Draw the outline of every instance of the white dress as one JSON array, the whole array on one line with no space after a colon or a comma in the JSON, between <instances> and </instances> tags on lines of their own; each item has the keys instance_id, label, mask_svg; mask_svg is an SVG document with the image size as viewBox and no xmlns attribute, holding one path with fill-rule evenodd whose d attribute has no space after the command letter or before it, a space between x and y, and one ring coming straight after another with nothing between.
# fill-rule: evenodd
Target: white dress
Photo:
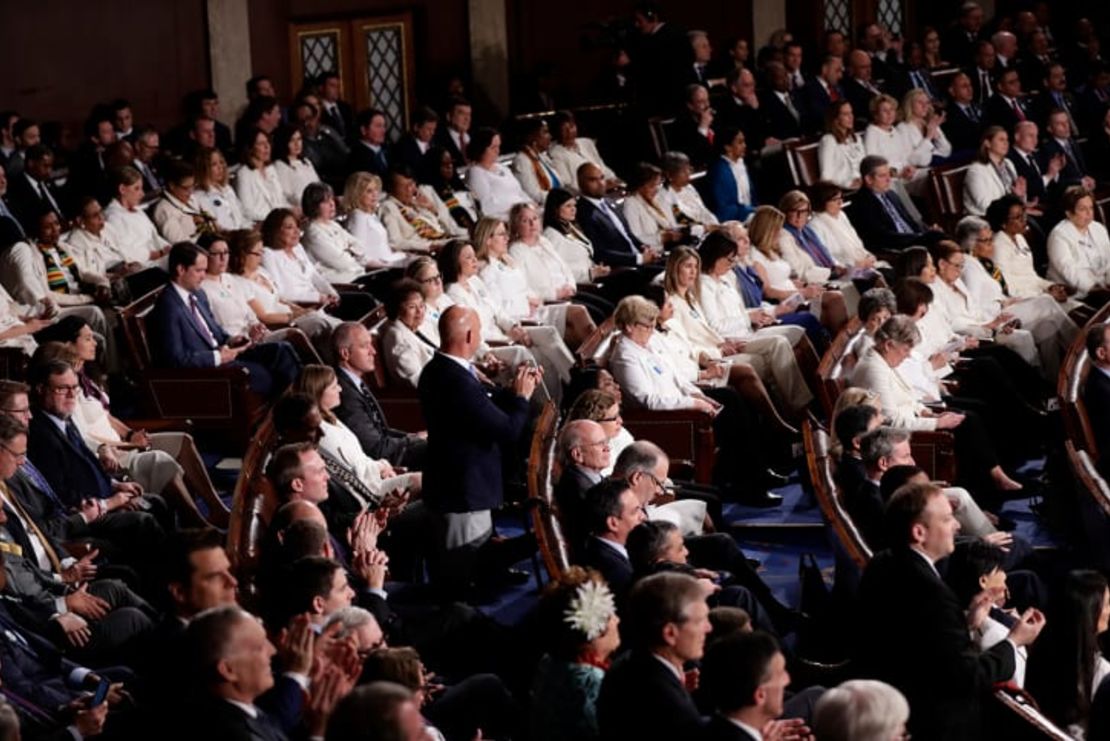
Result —
<instances>
[{"instance_id":1,"label":"white dress","mask_svg":"<svg viewBox=\"0 0 1110 741\"><path fill-rule=\"evenodd\" d=\"M345 225L358 244L357 251L361 262L365 264L378 264L388 266L405 265L409 258L402 252L395 251L390 247L387 230L377 214L354 208L349 214Z\"/></svg>"},{"instance_id":2,"label":"white dress","mask_svg":"<svg viewBox=\"0 0 1110 741\"><path fill-rule=\"evenodd\" d=\"M566 234L550 226L543 230L543 236L549 241L557 255L561 258L571 271L576 283L590 283L591 279L590 271L594 267L593 256L593 245L579 229Z\"/></svg>"},{"instance_id":3,"label":"white dress","mask_svg":"<svg viewBox=\"0 0 1110 741\"><path fill-rule=\"evenodd\" d=\"M600 168L606 179L616 179L616 174L602 160L593 140L585 137L577 137L575 142L570 148L554 142L549 149L549 154L559 177L565 187L573 192L578 193L577 172L579 167L588 162L593 164Z\"/></svg>"},{"instance_id":4,"label":"white dress","mask_svg":"<svg viewBox=\"0 0 1110 741\"><path fill-rule=\"evenodd\" d=\"M473 163L468 171L467 184L477 203L479 209L483 215L497 218L503 221L507 221L512 207L519 203L534 203L513 175L509 168L496 162L489 170Z\"/></svg>"},{"instance_id":5,"label":"white dress","mask_svg":"<svg viewBox=\"0 0 1110 741\"><path fill-rule=\"evenodd\" d=\"M338 295L309 258L302 246L298 244L294 248L291 255L282 250L268 248L264 250L262 265L273 281L281 299L293 303L299 302L310 303L320 302L324 297Z\"/></svg>"},{"instance_id":6,"label":"white dress","mask_svg":"<svg viewBox=\"0 0 1110 741\"><path fill-rule=\"evenodd\" d=\"M1081 298L1097 286L1110 285L1110 238L1105 227L1097 221L1092 221L1085 233L1081 233L1069 220L1065 219L1057 224L1050 233L1047 245L1049 262L1048 279L1063 284L1076 291Z\"/></svg>"},{"instance_id":7,"label":"white dress","mask_svg":"<svg viewBox=\"0 0 1110 741\"><path fill-rule=\"evenodd\" d=\"M262 222L272 210L290 206L283 191L274 166L270 164L257 171L248 166L239 167L235 181L235 188L241 204L244 216L254 222Z\"/></svg>"},{"instance_id":8,"label":"white dress","mask_svg":"<svg viewBox=\"0 0 1110 741\"><path fill-rule=\"evenodd\" d=\"M525 275L529 289L545 301L559 301L558 290L568 288L575 288L576 284L575 276L547 239L541 235L535 245L529 245L521 241L514 242L509 248L510 254Z\"/></svg>"},{"instance_id":9,"label":"white dress","mask_svg":"<svg viewBox=\"0 0 1110 741\"><path fill-rule=\"evenodd\" d=\"M529 299L539 297L530 288L525 272L518 266L508 264L502 260L492 260L481 270L480 275L488 289L493 300L498 304L502 311L516 321L529 320L538 322L555 328L560 337L565 335L567 303L542 304L533 311Z\"/></svg>"},{"instance_id":10,"label":"white dress","mask_svg":"<svg viewBox=\"0 0 1110 741\"><path fill-rule=\"evenodd\" d=\"M367 272L357 257L360 247L358 240L334 220L324 222L315 218L307 226L301 241L305 249L315 262L318 270L330 283L350 283Z\"/></svg>"},{"instance_id":11,"label":"white dress","mask_svg":"<svg viewBox=\"0 0 1110 741\"><path fill-rule=\"evenodd\" d=\"M225 232L253 227L253 222L245 217L240 201L233 188L229 185L218 186L214 184L207 189L198 189L194 191L194 196L200 206L214 217L221 230Z\"/></svg>"},{"instance_id":12,"label":"white dress","mask_svg":"<svg viewBox=\"0 0 1110 741\"><path fill-rule=\"evenodd\" d=\"M818 160L820 176L823 180L828 180L843 188L852 188L854 180L860 179L860 165L866 154L863 142L857 134L853 134L844 142L838 142L830 132L820 138L818 150Z\"/></svg>"},{"instance_id":13,"label":"white dress","mask_svg":"<svg viewBox=\"0 0 1110 741\"><path fill-rule=\"evenodd\" d=\"M293 208L301 208L303 192L309 184L321 181L313 165L309 160L302 158L288 162L278 159L273 165L283 194L288 205Z\"/></svg>"}]
</instances>

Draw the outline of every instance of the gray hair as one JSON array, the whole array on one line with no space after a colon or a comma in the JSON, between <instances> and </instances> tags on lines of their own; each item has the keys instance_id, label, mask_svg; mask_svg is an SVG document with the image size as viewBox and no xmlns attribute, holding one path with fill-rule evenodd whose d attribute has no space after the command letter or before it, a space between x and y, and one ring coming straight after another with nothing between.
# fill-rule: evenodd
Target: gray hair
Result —
<instances>
[{"instance_id":1,"label":"gray hair","mask_svg":"<svg viewBox=\"0 0 1110 741\"><path fill-rule=\"evenodd\" d=\"M920 342L920 332L915 323L910 317L898 314L892 317L882 324L876 332L874 340L876 345L880 346L883 342L892 341L913 346Z\"/></svg>"},{"instance_id":2,"label":"gray hair","mask_svg":"<svg viewBox=\"0 0 1110 741\"><path fill-rule=\"evenodd\" d=\"M876 429L863 436L860 441L860 454L865 466L872 469L876 467L880 459L890 457L893 453L895 446L907 441L911 438L908 430L884 426Z\"/></svg>"},{"instance_id":3,"label":"gray hair","mask_svg":"<svg viewBox=\"0 0 1110 741\"><path fill-rule=\"evenodd\" d=\"M563 428L558 439L558 453L560 461L564 466L571 464L571 451L585 442L588 430L593 426L601 426L595 420L579 419L568 422Z\"/></svg>"},{"instance_id":4,"label":"gray hair","mask_svg":"<svg viewBox=\"0 0 1110 741\"><path fill-rule=\"evenodd\" d=\"M365 625L377 622L375 616L366 609L353 605L340 608L335 611L328 617L323 626L324 632L331 626L337 623L341 626L335 637L339 639L346 638L359 628Z\"/></svg>"},{"instance_id":5,"label":"gray hair","mask_svg":"<svg viewBox=\"0 0 1110 741\"><path fill-rule=\"evenodd\" d=\"M618 457L613 470L613 476L619 478L625 478L637 472L653 473L660 460L667 460L667 455L659 446L652 442L644 440L640 440L632 443L623 450Z\"/></svg>"},{"instance_id":6,"label":"gray hair","mask_svg":"<svg viewBox=\"0 0 1110 741\"><path fill-rule=\"evenodd\" d=\"M684 153L676 151L668 151L663 156L661 165L664 172L667 176L671 176L691 164L688 156Z\"/></svg>"},{"instance_id":7,"label":"gray hair","mask_svg":"<svg viewBox=\"0 0 1110 741\"><path fill-rule=\"evenodd\" d=\"M870 288L860 296L858 307L858 315L861 321L865 321L881 309L886 308L892 315L897 313L897 304L895 295L891 289L883 287Z\"/></svg>"},{"instance_id":8,"label":"gray hair","mask_svg":"<svg viewBox=\"0 0 1110 741\"><path fill-rule=\"evenodd\" d=\"M322 182L314 182L306 186L301 198L302 210L306 218L313 219L319 215L322 204L329 199L334 198L334 192L330 185Z\"/></svg>"},{"instance_id":9,"label":"gray hair","mask_svg":"<svg viewBox=\"0 0 1110 741\"><path fill-rule=\"evenodd\" d=\"M880 681L863 679L847 681L826 691L817 702L814 714L813 728L815 735L823 741L886 741L895 737L909 717L910 709L907 701L900 691L890 685Z\"/></svg>"},{"instance_id":10,"label":"gray hair","mask_svg":"<svg viewBox=\"0 0 1110 741\"><path fill-rule=\"evenodd\" d=\"M990 230L990 224L982 218L974 215L969 215L961 219L957 224L955 232L956 240L961 247L966 251L971 250L975 245L981 231L984 229Z\"/></svg>"}]
</instances>

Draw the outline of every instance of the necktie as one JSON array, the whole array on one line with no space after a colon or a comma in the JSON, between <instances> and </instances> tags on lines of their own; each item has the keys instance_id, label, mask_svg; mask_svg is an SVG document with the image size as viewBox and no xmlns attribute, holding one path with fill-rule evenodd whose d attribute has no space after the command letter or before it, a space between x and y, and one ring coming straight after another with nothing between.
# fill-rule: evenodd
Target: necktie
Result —
<instances>
[{"instance_id":1,"label":"necktie","mask_svg":"<svg viewBox=\"0 0 1110 741\"><path fill-rule=\"evenodd\" d=\"M199 307L199 302L195 294L190 294L189 299L191 315L198 329L209 344L212 349L216 349L218 345L215 338L204 319Z\"/></svg>"},{"instance_id":2,"label":"necktie","mask_svg":"<svg viewBox=\"0 0 1110 741\"><path fill-rule=\"evenodd\" d=\"M40 529L36 523L3 483L0 483L0 493L5 501L18 515L24 525L30 529L35 537L37 537L55 573L59 575L63 572L61 561L49 540Z\"/></svg>"},{"instance_id":3,"label":"necktie","mask_svg":"<svg viewBox=\"0 0 1110 741\"><path fill-rule=\"evenodd\" d=\"M1042 174L1037 163L1031 152L1025 155L1025 156L1030 167L1038 176Z\"/></svg>"},{"instance_id":4,"label":"necktie","mask_svg":"<svg viewBox=\"0 0 1110 741\"><path fill-rule=\"evenodd\" d=\"M468 164L469 160L467 153L467 143L468 145L467 136L465 133L459 133L459 146L461 153L463 162Z\"/></svg>"},{"instance_id":5,"label":"necktie","mask_svg":"<svg viewBox=\"0 0 1110 741\"><path fill-rule=\"evenodd\" d=\"M984 70L980 70L980 104L983 104L993 93L990 80L989 73Z\"/></svg>"},{"instance_id":6,"label":"necktie","mask_svg":"<svg viewBox=\"0 0 1110 741\"><path fill-rule=\"evenodd\" d=\"M974 103L967 105L964 109L969 119L974 123L980 123L980 118L979 113L976 105Z\"/></svg>"},{"instance_id":7,"label":"necktie","mask_svg":"<svg viewBox=\"0 0 1110 741\"><path fill-rule=\"evenodd\" d=\"M55 506L61 510L65 510L65 506L59 499L49 483L38 469L32 464L30 460L26 460L20 467L20 471L30 480L32 484L44 494Z\"/></svg>"},{"instance_id":8,"label":"necktie","mask_svg":"<svg viewBox=\"0 0 1110 741\"><path fill-rule=\"evenodd\" d=\"M1025 121L1026 117L1020 105L1015 98L1012 102L1012 107L1016 116L1019 121Z\"/></svg>"},{"instance_id":9,"label":"necktie","mask_svg":"<svg viewBox=\"0 0 1110 741\"><path fill-rule=\"evenodd\" d=\"M337 106L333 102L329 109L333 122L333 126L338 134L342 137L346 137L345 124Z\"/></svg>"},{"instance_id":10,"label":"necktie","mask_svg":"<svg viewBox=\"0 0 1110 741\"><path fill-rule=\"evenodd\" d=\"M892 219L895 229L898 234L909 234L914 232L908 223L902 216L897 207L892 203L890 193L885 193L877 194L879 199L888 215Z\"/></svg>"},{"instance_id":11,"label":"necktie","mask_svg":"<svg viewBox=\"0 0 1110 741\"><path fill-rule=\"evenodd\" d=\"M792 101L790 93L786 93L783 97L783 101L787 109L792 117L796 122L800 120L800 117L798 112Z\"/></svg>"},{"instance_id":12,"label":"necktie","mask_svg":"<svg viewBox=\"0 0 1110 741\"><path fill-rule=\"evenodd\" d=\"M840 97L836 86L829 86L827 90L830 101L834 103L838 101Z\"/></svg>"},{"instance_id":13,"label":"necktie","mask_svg":"<svg viewBox=\"0 0 1110 741\"><path fill-rule=\"evenodd\" d=\"M38 186L41 200L44 204L57 214L61 215L53 198L46 187L45 183L39 181Z\"/></svg>"},{"instance_id":14,"label":"necktie","mask_svg":"<svg viewBox=\"0 0 1110 741\"><path fill-rule=\"evenodd\" d=\"M600 200L601 208L610 220L616 227L626 242L629 249L633 252L638 252L627 231L623 222L618 215L612 208L606 199L603 198Z\"/></svg>"},{"instance_id":15,"label":"necktie","mask_svg":"<svg viewBox=\"0 0 1110 741\"><path fill-rule=\"evenodd\" d=\"M65 424L65 434L68 441L76 450L79 455L89 464L97 481L98 491L96 495L100 498L106 498L111 495L111 481L104 472L100 463L85 444L81 436L72 420L67 420Z\"/></svg>"}]
</instances>

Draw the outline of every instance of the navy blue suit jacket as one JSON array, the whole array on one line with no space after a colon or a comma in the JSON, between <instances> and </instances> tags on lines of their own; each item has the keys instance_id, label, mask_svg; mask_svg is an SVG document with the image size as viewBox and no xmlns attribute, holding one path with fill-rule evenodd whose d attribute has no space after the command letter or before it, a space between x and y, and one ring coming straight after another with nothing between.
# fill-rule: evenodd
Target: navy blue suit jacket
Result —
<instances>
[{"instance_id":1,"label":"navy blue suit jacket","mask_svg":"<svg viewBox=\"0 0 1110 741\"><path fill-rule=\"evenodd\" d=\"M597 704L599 728L602 741L633 739L640 741L686 739L695 738L704 725L704 721L688 691L677 676L654 656L645 651L633 650L615 662L603 681Z\"/></svg>"},{"instance_id":2,"label":"navy blue suit jacket","mask_svg":"<svg viewBox=\"0 0 1110 741\"><path fill-rule=\"evenodd\" d=\"M594 247L594 261L612 266L633 267L638 264L638 257L643 246L639 239L633 234L620 210L610 203L611 207L623 224L631 242L623 236L608 217L596 206L585 197L578 200L577 222Z\"/></svg>"},{"instance_id":3,"label":"navy blue suit jacket","mask_svg":"<svg viewBox=\"0 0 1110 741\"><path fill-rule=\"evenodd\" d=\"M1097 367L1092 367L1088 375L1083 392L1083 399L1099 454L1099 468L1104 471L1110 468L1105 464L1110 461L1110 378Z\"/></svg>"},{"instance_id":4,"label":"navy blue suit jacket","mask_svg":"<svg viewBox=\"0 0 1110 741\"><path fill-rule=\"evenodd\" d=\"M749 173L749 192L751 196L751 204L739 203L736 179L729 162L723 157L719 157L710 164L706 178L708 184L706 189L707 205L720 221L734 220L745 221L754 210L757 202L754 184Z\"/></svg>"},{"instance_id":5,"label":"navy blue suit jacket","mask_svg":"<svg viewBox=\"0 0 1110 741\"><path fill-rule=\"evenodd\" d=\"M498 508L503 502L502 466L502 450L512 453L525 431L529 417L529 401L517 395L500 389L489 394L484 386L458 363L441 353L437 353L422 372L417 388L428 433L427 461L423 474L423 497L428 506L437 512L470 512Z\"/></svg>"},{"instance_id":6,"label":"navy blue suit jacket","mask_svg":"<svg viewBox=\"0 0 1110 741\"><path fill-rule=\"evenodd\" d=\"M148 334L155 363L162 367L185 368L211 368L217 366L212 348L193 318L190 309L178 295L172 284L167 284L157 299L148 321L150 328ZM196 291L199 310L219 347L223 345L230 339L212 313L205 295L202 291Z\"/></svg>"},{"instance_id":7,"label":"navy blue suit jacket","mask_svg":"<svg viewBox=\"0 0 1110 741\"><path fill-rule=\"evenodd\" d=\"M586 539L583 549L582 559L585 565L600 572L612 590L620 606L623 602L623 598L632 584L634 576L632 565L628 559L622 557L615 549L591 536Z\"/></svg>"},{"instance_id":8,"label":"navy blue suit jacket","mask_svg":"<svg viewBox=\"0 0 1110 741\"><path fill-rule=\"evenodd\" d=\"M1081 184L1082 178L1090 173L1081 148L1074 138L1070 140L1072 156L1068 155L1063 146L1054 138L1049 137L1039 150L1038 162L1043 169L1047 168L1047 164L1050 160L1058 155L1065 155L1065 165L1059 173L1056 181L1059 188L1064 189L1070 186Z\"/></svg>"},{"instance_id":9,"label":"navy blue suit jacket","mask_svg":"<svg viewBox=\"0 0 1110 741\"><path fill-rule=\"evenodd\" d=\"M75 509L80 505L81 500L88 498L105 498L111 495L111 481L87 446L78 449L48 416L42 410L37 410L29 423L28 456L66 506Z\"/></svg>"}]
</instances>

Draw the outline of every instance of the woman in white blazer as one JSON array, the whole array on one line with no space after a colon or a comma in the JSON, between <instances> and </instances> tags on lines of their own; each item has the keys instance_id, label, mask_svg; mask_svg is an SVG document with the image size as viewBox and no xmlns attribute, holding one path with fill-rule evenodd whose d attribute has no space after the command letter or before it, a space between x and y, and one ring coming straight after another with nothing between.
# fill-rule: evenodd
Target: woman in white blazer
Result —
<instances>
[{"instance_id":1,"label":"woman in white blazer","mask_svg":"<svg viewBox=\"0 0 1110 741\"><path fill-rule=\"evenodd\" d=\"M543 222L544 228L543 235L551 244L554 250L569 268L574 276L576 283L588 283L610 274L610 268L603 264L594 263L594 247L576 222L577 207L576 198L570 191L564 188L555 188L549 193L544 207Z\"/></svg>"},{"instance_id":2,"label":"woman in white blazer","mask_svg":"<svg viewBox=\"0 0 1110 741\"><path fill-rule=\"evenodd\" d=\"M1001 491L1020 490L1022 486L1008 476L1001 466L991 440L977 415L947 411L935 412L922 404L913 388L899 373L898 368L911 353L920 336L912 318L900 314L887 320L876 332L874 344L863 356L852 373L851 385L878 393L884 415L892 426L915 431L951 430L954 436L957 459L970 470L967 475L971 482L988 482L992 488Z\"/></svg>"},{"instance_id":3,"label":"woman in white blazer","mask_svg":"<svg viewBox=\"0 0 1110 741\"><path fill-rule=\"evenodd\" d=\"M829 181L821 180L810 187L810 196L812 216L808 224L821 240L831 255L838 263L858 268L879 268L890 269L890 264L880 261L865 246L843 209L843 193L840 187Z\"/></svg>"},{"instance_id":4,"label":"woman in white blazer","mask_svg":"<svg viewBox=\"0 0 1110 741\"><path fill-rule=\"evenodd\" d=\"M1066 190L1060 201L1066 218L1058 223L1049 234L1047 249L1049 260L1048 278L1062 283L1077 294L1077 298L1084 299L1089 297L1092 305L1101 306L1110 287L1110 238L1104 225L1094 220L1094 198L1091 193L1077 186Z\"/></svg>"},{"instance_id":5,"label":"woman in white blazer","mask_svg":"<svg viewBox=\"0 0 1110 741\"><path fill-rule=\"evenodd\" d=\"M311 161L304 157L304 142L302 134L298 129L290 127L281 127L275 136L274 143L274 169L288 205L293 209L301 208L303 194L308 184L321 181Z\"/></svg>"},{"instance_id":6,"label":"woman in white blazer","mask_svg":"<svg viewBox=\"0 0 1110 741\"><path fill-rule=\"evenodd\" d=\"M375 174L363 172L351 173L345 184L343 202L347 217L345 226L357 243L356 256L361 263L369 267L389 267L402 266L410 262L411 256L403 252L393 250L389 243L388 232L378 214L378 209L382 187L382 180Z\"/></svg>"},{"instance_id":7,"label":"woman in white blazer","mask_svg":"<svg viewBox=\"0 0 1110 741\"><path fill-rule=\"evenodd\" d=\"M366 266L361 262L360 245L356 238L335 221L336 203L331 186L317 181L306 188L303 199L304 215L309 220L302 238L303 246L315 262L318 270L330 283L352 283L366 274Z\"/></svg>"},{"instance_id":8,"label":"woman in white blazer","mask_svg":"<svg viewBox=\"0 0 1110 741\"><path fill-rule=\"evenodd\" d=\"M300 242L301 233L296 217L290 209L280 208L267 217L262 226L263 241L266 246L262 266L275 284L281 299L291 303L317 303L327 306L338 304L339 294L317 269Z\"/></svg>"},{"instance_id":9,"label":"woman in white blazer","mask_svg":"<svg viewBox=\"0 0 1110 741\"><path fill-rule=\"evenodd\" d=\"M858 189L861 183L860 166L866 154L863 141L854 131L854 116L851 104L845 98L830 105L826 114L826 132L819 141L818 152L819 173L822 179L829 180L846 189L853 190Z\"/></svg>"},{"instance_id":10,"label":"woman in white blazer","mask_svg":"<svg viewBox=\"0 0 1110 741\"><path fill-rule=\"evenodd\" d=\"M254 225L252 220L245 217L238 197L229 182L229 168L223 154L218 149L202 148L197 151L195 162L196 187L195 196L199 205L206 211L214 216L221 231L228 232L239 229L249 229Z\"/></svg>"},{"instance_id":11,"label":"woman in white blazer","mask_svg":"<svg viewBox=\"0 0 1110 741\"><path fill-rule=\"evenodd\" d=\"M969 166L966 174L962 199L965 211L972 215L982 216L993 201L1009 193L1025 198L1026 186L1024 179L1018 176L1015 166L1007 157L1009 149L1009 137L1004 128L997 126L992 126L984 131L980 143L977 161Z\"/></svg>"},{"instance_id":12,"label":"woman in white blazer","mask_svg":"<svg viewBox=\"0 0 1110 741\"><path fill-rule=\"evenodd\" d=\"M481 128L474 132L468 147L468 153L472 162L467 174L467 185L483 215L506 220L512 207L519 203L534 203L525 192L508 167L499 162L501 139L499 134L492 128Z\"/></svg>"},{"instance_id":13,"label":"woman in white blazer","mask_svg":"<svg viewBox=\"0 0 1110 741\"><path fill-rule=\"evenodd\" d=\"M987 211L986 219L994 233L993 240L993 261L1005 281L1011 296L1025 298L1048 294L1070 311L1079 306L1079 302L1069 298L1067 286L1042 277L1035 269L1032 251L1024 235L1026 227L1026 208L1021 199L1011 193L991 204Z\"/></svg>"},{"instance_id":14,"label":"woman in white blazer","mask_svg":"<svg viewBox=\"0 0 1110 741\"><path fill-rule=\"evenodd\" d=\"M623 202L622 211L631 231L641 242L660 251L669 246L681 241L684 235L678 224L672 211L664 209L659 198L659 193L662 182L662 172L658 167L645 163L638 167L630 181L629 186L632 192Z\"/></svg>"},{"instance_id":15,"label":"woman in white blazer","mask_svg":"<svg viewBox=\"0 0 1110 741\"><path fill-rule=\"evenodd\" d=\"M434 340L421 330L425 322L427 308L419 283L410 280L401 284L392 292L386 303L388 321L383 324L381 331L382 360L391 379L417 388L422 370L434 356L438 342L438 335Z\"/></svg>"},{"instance_id":16,"label":"woman in white blazer","mask_svg":"<svg viewBox=\"0 0 1110 741\"><path fill-rule=\"evenodd\" d=\"M272 210L287 206L288 202L271 160L271 145L269 136L260 130L255 130L244 155L243 162L236 175L235 188L245 217L256 223L261 223ZM299 205L292 208L299 215Z\"/></svg>"},{"instance_id":17,"label":"woman in white blazer","mask_svg":"<svg viewBox=\"0 0 1110 741\"><path fill-rule=\"evenodd\" d=\"M570 111L560 111L552 119L551 129L556 141L549 149L549 155L556 168L557 174L564 186L577 194L578 190L577 171L582 164L592 163L601 169L606 181L607 190L624 185L615 173L602 159L593 140L585 137L579 137L575 117Z\"/></svg>"},{"instance_id":18,"label":"woman in white blazer","mask_svg":"<svg viewBox=\"0 0 1110 741\"><path fill-rule=\"evenodd\" d=\"M522 122L523 130L521 131L522 145L512 162L511 169L526 194L536 203L543 204L552 188L565 187L548 152L552 138L547 122L541 117Z\"/></svg>"},{"instance_id":19,"label":"woman in white blazer","mask_svg":"<svg viewBox=\"0 0 1110 741\"><path fill-rule=\"evenodd\" d=\"M166 185L161 197L154 206L151 216L161 235L171 244L184 241L196 241L201 234L214 232L217 228L215 217L205 211L194 196L195 178L193 167L185 162L173 161L167 164L165 177Z\"/></svg>"}]
</instances>

